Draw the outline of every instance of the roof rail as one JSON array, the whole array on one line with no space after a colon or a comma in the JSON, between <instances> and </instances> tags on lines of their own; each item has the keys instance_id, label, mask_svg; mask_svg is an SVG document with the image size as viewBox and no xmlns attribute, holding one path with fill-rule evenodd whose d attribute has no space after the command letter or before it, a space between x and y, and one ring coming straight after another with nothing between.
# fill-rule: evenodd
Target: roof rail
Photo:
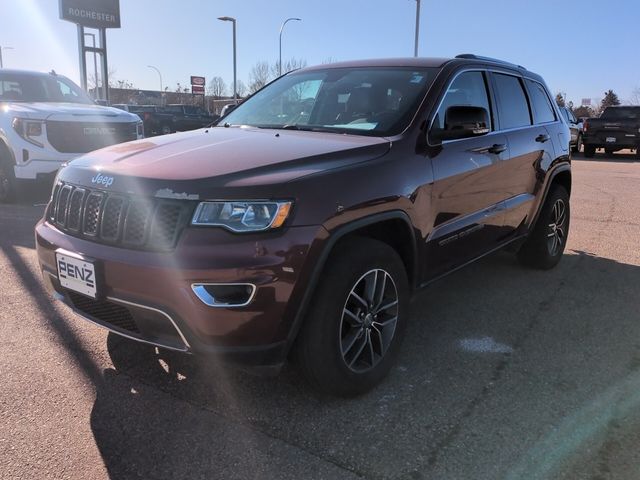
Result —
<instances>
[{"instance_id":1,"label":"roof rail","mask_svg":"<svg viewBox=\"0 0 640 480\"><path fill-rule=\"evenodd\" d=\"M506 65L518 68L523 70L527 69L521 65L515 64L514 63L490 57L476 55L474 54L459 54L454 58L465 59L473 59L492 62Z\"/></svg>"}]
</instances>

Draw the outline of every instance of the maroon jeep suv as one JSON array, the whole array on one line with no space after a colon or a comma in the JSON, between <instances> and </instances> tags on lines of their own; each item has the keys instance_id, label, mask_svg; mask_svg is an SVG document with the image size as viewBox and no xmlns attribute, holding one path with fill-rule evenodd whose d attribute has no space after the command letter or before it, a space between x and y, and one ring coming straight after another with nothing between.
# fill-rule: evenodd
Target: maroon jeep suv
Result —
<instances>
[{"instance_id":1,"label":"maroon jeep suv","mask_svg":"<svg viewBox=\"0 0 640 480\"><path fill-rule=\"evenodd\" d=\"M220 360L278 368L290 357L314 386L337 395L354 395L372 388L386 375L399 351L409 315L409 295L434 280L493 251L510 246L525 265L546 269L556 266L567 243L571 181L568 128L541 77L520 66L498 60L467 54L452 58L367 60L306 68L285 75L254 94L210 128L121 144L86 154L59 171L45 216L36 228L37 249L44 280L51 292L80 316L127 338Z\"/></svg>"}]
</instances>

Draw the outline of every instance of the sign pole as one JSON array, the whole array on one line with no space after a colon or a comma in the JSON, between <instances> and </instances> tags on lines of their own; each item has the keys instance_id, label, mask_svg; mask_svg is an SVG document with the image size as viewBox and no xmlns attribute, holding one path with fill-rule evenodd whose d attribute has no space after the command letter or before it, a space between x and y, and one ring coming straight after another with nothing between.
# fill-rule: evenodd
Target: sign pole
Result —
<instances>
[{"instance_id":1,"label":"sign pole","mask_svg":"<svg viewBox=\"0 0 640 480\"><path fill-rule=\"evenodd\" d=\"M79 65L80 69L81 85L84 90L87 91L87 70L85 52L84 29L82 25L78 24L77 27L78 36L79 52Z\"/></svg>"},{"instance_id":2,"label":"sign pole","mask_svg":"<svg viewBox=\"0 0 640 480\"><path fill-rule=\"evenodd\" d=\"M102 50L102 60L101 64L102 72L102 76L103 82L102 82L104 98L109 105L109 89L108 66L107 56L106 37L106 28L99 28L100 43L100 47Z\"/></svg>"}]
</instances>

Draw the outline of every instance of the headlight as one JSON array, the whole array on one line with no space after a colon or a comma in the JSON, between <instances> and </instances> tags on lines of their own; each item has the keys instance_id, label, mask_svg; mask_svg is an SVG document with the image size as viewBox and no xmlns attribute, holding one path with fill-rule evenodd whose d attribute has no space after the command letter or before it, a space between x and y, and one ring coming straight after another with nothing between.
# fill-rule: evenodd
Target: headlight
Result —
<instances>
[{"instance_id":1,"label":"headlight","mask_svg":"<svg viewBox=\"0 0 640 480\"><path fill-rule=\"evenodd\" d=\"M136 130L137 138L140 139L144 138L144 130L143 121L139 121L136 125Z\"/></svg>"},{"instance_id":2,"label":"headlight","mask_svg":"<svg viewBox=\"0 0 640 480\"><path fill-rule=\"evenodd\" d=\"M37 146L42 147L44 146L44 135L43 122L18 118L14 118L12 124L15 131L25 140Z\"/></svg>"},{"instance_id":3,"label":"headlight","mask_svg":"<svg viewBox=\"0 0 640 480\"><path fill-rule=\"evenodd\" d=\"M227 202L217 201L210 202L201 202L196 209L192 221L192 225L219 226L235 232L251 232L268 230L281 227L288 216L293 202L285 201L231 201Z\"/></svg>"}]
</instances>

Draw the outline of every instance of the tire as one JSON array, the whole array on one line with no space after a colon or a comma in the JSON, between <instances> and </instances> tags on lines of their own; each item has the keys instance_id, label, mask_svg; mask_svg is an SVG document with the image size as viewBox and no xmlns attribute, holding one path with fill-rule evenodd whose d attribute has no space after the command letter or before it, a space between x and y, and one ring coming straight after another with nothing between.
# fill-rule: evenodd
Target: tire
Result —
<instances>
[{"instance_id":1,"label":"tire","mask_svg":"<svg viewBox=\"0 0 640 480\"><path fill-rule=\"evenodd\" d=\"M613 156L613 155L615 152L615 150L609 149L605 149L605 154L608 156Z\"/></svg>"},{"instance_id":2,"label":"tire","mask_svg":"<svg viewBox=\"0 0 640 480\"><path fill-rule=\"evenodd\" d=\"M518 252L518 259L523 265L534 268L546 270L555 267L561 259L566 246L570 223L570 205L569 196L565 188L560 185L553 185L549 193L534 227L529 236Z\"/></svg>"},{"instance_id":3,"label":"tire","mask_svg":"<svg viewBox=\"0 0 640 480\"><path fill-rule=\"evenodd\" d=\"M595 154L596 150L597 149L593 146L584 145L584 154L586 158L593 158Z\"/></svg>"},{"instance_id":4,"label":"tire","mask_svg":"<svg viewBox=\"0 0 640 480\"><path fill-rule=\"evenodd\" d=\"M401 346L408 315L409 287L403 262L397 252L385 243L367 238L353 238L340 243L335 254L330 257L321 279L294 347L294 358L304 376L312 386L321 392L344 397L350 397L365 393L381 382L392 366ZM368 295L365 287L369 287L376 294Z\"/></svg>"},{"instance_id":5,"label":"tire","mask_svg":"<svg viewBox=\"0 0 640 480\"><path fill-rule=\"evenodd\" d=\"M582 147L582 135L579 134L576 141L576 145L573 147L572 148L572 152L575 153L579 153Z\"/></svg>"},{"instance_id":6,"label":"tire","mask_svg":"<svg viewBox=\"0 0 640 480\"><path fill-rule=\"evenodd\" d=\"M171 126L167 124L163 124L160 128L160 134L163 135L171 134L172 132Z\"/></svg>"},{"instance_id":7,"label":"tire","mask_svg":"<svg viewBox=\"0 0 640 480\"><path fill-rule=\"evenodd\" d=\"M12 166L7 162L0 161L0 203L9 203L15 201L16 191L16 181Z\"/></svg>"}]
</instances>

